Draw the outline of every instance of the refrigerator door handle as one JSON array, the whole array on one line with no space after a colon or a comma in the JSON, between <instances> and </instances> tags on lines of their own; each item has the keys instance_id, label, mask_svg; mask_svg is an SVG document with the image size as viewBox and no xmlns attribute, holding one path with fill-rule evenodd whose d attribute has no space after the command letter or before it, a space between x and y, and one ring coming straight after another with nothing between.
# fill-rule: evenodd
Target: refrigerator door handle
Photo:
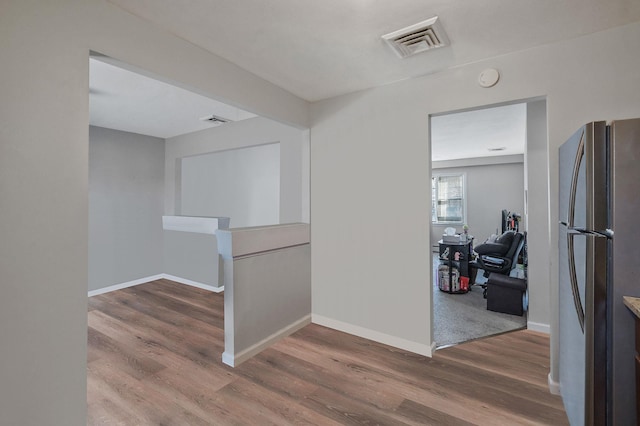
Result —
<instances>
[{"instance_id":1,"label":"refrigerator door handle","mask_svg":"<svg viewBox=\"0 0 640 426\"><path fill-rule=\"evenodd\" d=\"M572 175L571 184L569 205L568 220L568 225L571 229L574 225L575 213L576 191L577 193L578 177L579 173L581 164L584 156L585 146L585 132L583 131L576 153ZM571 249L569 253L572 253ZM572 248L572 242L571 245Z\"/></svg>"},{"instance_id":2,"label":"refrigerator door handle","mask_svg":"<svg viewBox=\"0 0 640 426\"><path fill-rule=\"evenodd\" d=\"M569 264L569 273L574 305L580 326L584 334L585 320L585 314L580 297L576 269L575 261L574 242L573 237L577 234L569 233L567 235L568 256Z\"/></svg>"}]
</instances>

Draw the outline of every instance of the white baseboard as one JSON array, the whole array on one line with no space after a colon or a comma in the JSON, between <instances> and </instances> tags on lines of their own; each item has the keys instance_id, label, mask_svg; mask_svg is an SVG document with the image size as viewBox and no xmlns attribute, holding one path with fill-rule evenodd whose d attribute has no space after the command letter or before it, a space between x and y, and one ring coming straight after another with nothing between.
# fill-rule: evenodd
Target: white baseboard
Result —
<instances>
[{"instance_id":1,"label":"white baseboard","mask_svg":"<svg viewBox=\"0 0 640 426\"><path fill-rule=\"evenodd\" d=\"M234 367L254 356L275 342L293 333L311 323L311 315L305 315L305 316L291 324L279 330L255 344L241 351L237 354L229 353L226 349L222 356L222 360L224 364Z\"/></svg>"},{"instance_id":2,"label":"white baseboard","mask_svg":"<svg viewBox=\"0 0 640 426\"><path fill-rule=\"evenodd\" d=\"M163 274L154 275L114 285L95 290L88 291L88 297L90 297L114 291L153 281L164 278Z\"/></svg>"},{"instance_id":3,"label":"white baseboard","mask_svg":"<svg viewBox=\"0 0 640 426\"><path fill-rule=\"evenodd\" d=\"M214 292L219 293L224 291L224 286L219 287L215 287L210 285L201 283L187 279L167 274L161 274L162 278L177 282L183 284L188 285L210 291Z\"/></svg>"},{"instance_id":4,"label":"white baseboard","mask_svg":"<svg viewBox=\"0 0 640 426\"><path fill-rule=\"evenodd\" d=\"M312 322L316 324L361 337L384 344L391 346L421 355L431 357L435 349L435 342L430 345L427 345L411 341L376 331L336 320L312 313Z\"/></svg>"},{"instance_id":5,"label":"white baseboard","mask_svg":"<svg viewBox=\"0 0 640 426\"><path fill-rule=\"evenodd\" d=\"M554 395L559 395L561 394L560 387L560 383L556 381L551 378L551 373L549 373L548 376L548 385L550 393Z\"/></svg>"},{"instance_id":6,"label":"white baseboard","mask_svg":"<svg viewBox=\"0 0 640 426\"><path fill-rule=\"evenodd\" d=\"M527 324L527 329L547 334L550 334L550 325L548 324L539 323L535 322L528 321Z\"/></svg>"},{"instance_id":7,"label":"white baseboard","mask_svg":"<svg viewBox=\"0 0 640 426\"><path fill-rule=\"evenodd\" d=\"M214 292L219 293L224 291L224 286L218 287L214 287L210 285L200 283L190 280L166 274L163 273L134 280L110 286L95 290L88 291L88 297L94 296L114 291L134 286L154 281L160 279L166 279L183 284Z\"/></svg>"}]
</instances>

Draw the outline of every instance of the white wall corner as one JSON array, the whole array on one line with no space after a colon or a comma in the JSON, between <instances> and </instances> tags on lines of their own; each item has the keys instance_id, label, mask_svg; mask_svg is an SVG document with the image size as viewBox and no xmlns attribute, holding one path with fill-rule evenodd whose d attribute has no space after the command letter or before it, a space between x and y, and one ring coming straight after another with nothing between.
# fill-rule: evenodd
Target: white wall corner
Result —
<instances>
[{"instance_id":1,"label":"white wall corner","mask_svg":"<svg viewBox=\"0 0 640 426\"><path fill-rule=\"evenodd\" d=\"M329 318L316 314L312 314L312 323L340 331L390 346L428 357L432 357L435 350L435 342L428 345L408 340L369 329Z\"/></svg>"},{"instance_id":2,"label":"white wall corner","mask_svg":"<svg viewBox=\"0 0 640 426\"><path fill-rule=\"evenodd\" d=\"M126 282L94 290L88 291L88 297L90 297L114 291L146 283L160 279L164 278L163 274L159 274L150 276Z\"/></svg>"},{"instance_id":3,"label":"white wall corner","mask_svg":"<svg viewBox=\"0 0 640 426\"><path fill-rule=\"evenodd\" d=\"M188 285L217 293L224 292L224 286L219 287L215 287L186 279L162 273L118 284L94 290L88 291L88 297L99 295L134 286L147 283L161 279L167 279L182 284Z\"/></svg>"}]
</instances>

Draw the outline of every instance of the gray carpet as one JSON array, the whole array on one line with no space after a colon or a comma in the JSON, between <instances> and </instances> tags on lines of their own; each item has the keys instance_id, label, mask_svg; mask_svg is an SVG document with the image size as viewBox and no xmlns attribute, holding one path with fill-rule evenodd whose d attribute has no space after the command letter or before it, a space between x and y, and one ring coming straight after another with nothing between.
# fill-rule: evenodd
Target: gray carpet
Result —
<instances>
[{"instance_id":1,"label":"gray carpet","mask_svg":"<svg viewBox=\"0 0 640 426\"><path fill-rule=\"evenodd\" d=\"M435 277L438 264L438 259L436 254L433 260L434 264L433 291L434 319L434 337L437 347L448 346L466 341L519 329L526 328L526 315L518 316L494 312L486 309L486 299L482 298L483 289L478 285L472 286L472 290L465 294L450 294L443 292L438 289ZM480 270L476 281L482 281L482 271Z\"/></svg>"}]
</instances>

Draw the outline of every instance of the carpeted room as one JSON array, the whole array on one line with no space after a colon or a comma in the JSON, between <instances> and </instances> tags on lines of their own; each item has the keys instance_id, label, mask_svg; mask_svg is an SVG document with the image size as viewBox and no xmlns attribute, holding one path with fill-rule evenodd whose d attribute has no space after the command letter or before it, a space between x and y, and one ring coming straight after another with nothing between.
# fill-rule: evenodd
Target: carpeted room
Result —
<instances>
[{"instance_id":1,"label":"carpeted room","mask_svg":"<svg viewBox=\"0 0 640 426\"><path fill-rule=\"evenodd\" d=\"M486 281L480 272L475 284L470 286L470 290L466 293L449 293L439 290L437 279L437 272L440 261L438 254L434 252L433 259L433 277L434 339L438 348L445 347L485 337L526 328L526 313L521 316L492 311L487 309L487 301L483 296L483 289L480 284Z\"/></svg>"},{"instance_id":2,"label":"carpeted room","mask_svg":"<svg viewBox=\"0 0 640 426\"><path fill-rule=\"evenodd\" d=\"M438 348L527 327L526 311L522 316L488 310L481 285L487 282L481 268L474 283L466 293L452 294L438 290L438 267L447 262L438 256L439 243L448 227L463 235L465 227L468 236L473 239L469 246L475 247L502 233L504 220L501 210L506 209L519 217L518 228L523 231L527 229L525 203L526 185L525 178L526 124L527 104L522 103L470 111L456 112L431 117L432 144L432 210L431 245L434 251L432 262L433 267L432 282L434 329L434 340ZM504 276L508 276L510 271L503 271ZM468 276L470 271L465 271L462 275Z\"/></svg>"}]
</instances>

